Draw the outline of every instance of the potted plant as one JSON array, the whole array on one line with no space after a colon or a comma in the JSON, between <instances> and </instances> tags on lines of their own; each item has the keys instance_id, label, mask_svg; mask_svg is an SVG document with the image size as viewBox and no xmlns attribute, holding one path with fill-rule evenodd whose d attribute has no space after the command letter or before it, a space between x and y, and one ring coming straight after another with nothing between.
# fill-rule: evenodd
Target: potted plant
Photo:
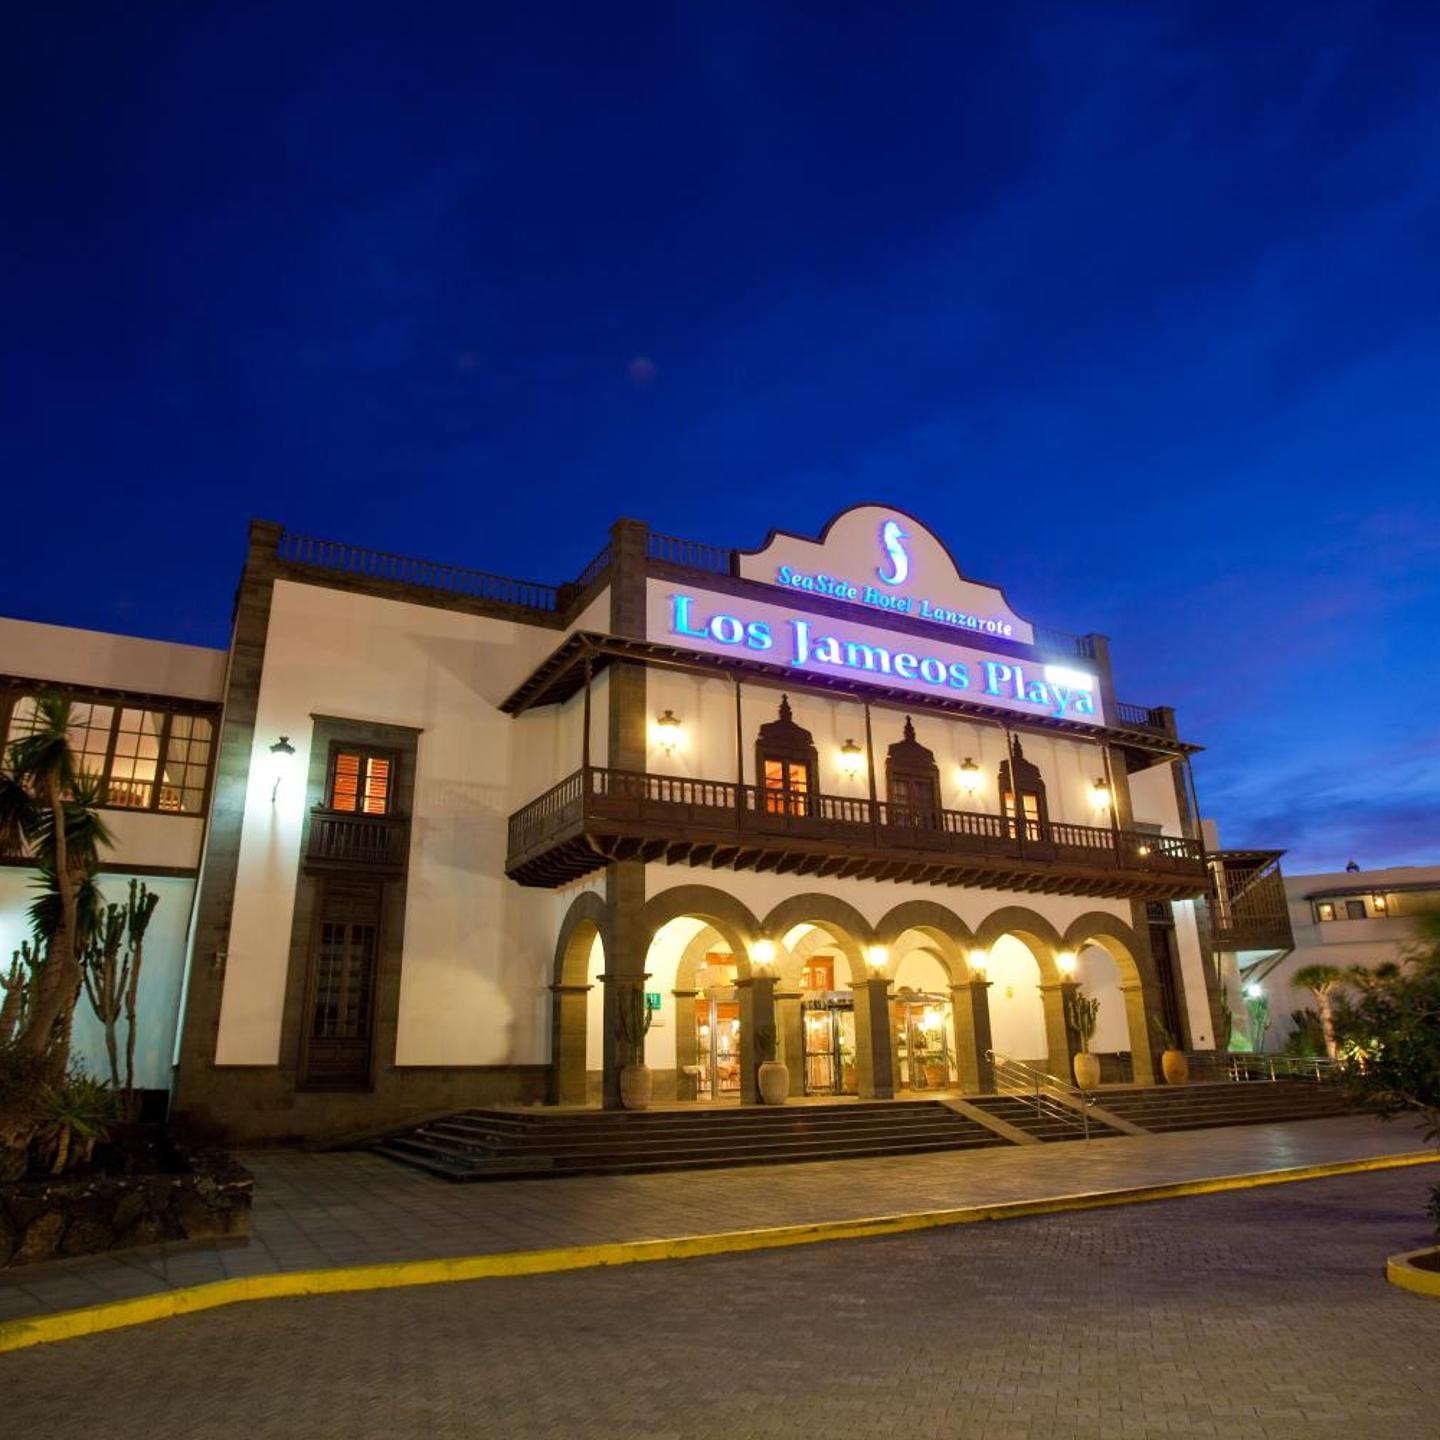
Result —
<instances>
[{"instance_id":1,"label":"potted plant","mask_svg":"<svg viewBox=\"0 0 1440 1440\"><path fill-rule=\"evenodd\" d=\"M626 1110L646 1110L650 1102L652 1091L652 1074L645 1062L645 1040L653 1020L653 1014L648 1007L643 989L639 984L623 986L619 996L618 1031L623 1061L619 1076L620 1099Z\"/></svg>"},{"instance_id":2,"label":"potted plant","mask_svg":"<svg viewBox=\"0 0 1440 1440\"><path fill-rule=\"evenodd\" d=\"M1177 1042L1176 1037L1160 1017L1151 1015L1150 1025L1164 1048L1161 1057L1161 1068L1166 1083L1173 1085L1182 1085L1188 1082L1189 1072L1187 1057Z\"/></svg>"},{"instance_id":3,"label":"potted plant","mask_svg":"<svg viewBox=\"0 0 1440 1440\"><path fill-rule=\"evenodd\" d=\"M1068 998L1066 1005L1067 1017L1078 1038L1080 1047L1072 1062L1077 1086L1085 1092L1099 1087L1101 1070L1099 1058L1089 1052L1089 1045L1096 1031L1100 1002L1098 997L1087 997L1078 986Z\"/></svg>"},{"instance_id":4,"label":"potted plant","mask_svg":"<svg viewBox=\"0 0 1440 1440\"><path fill-rule=\"evenodd\" d=\"M760 1062L758 1069L758 1085L762 1102L768 1105L779 1105L785 1103L789 1089L789 1068L777 1059L777 1033L774 1025L763 1025L756 1030L756 1043Z\"/></svg>"}]
</instances>

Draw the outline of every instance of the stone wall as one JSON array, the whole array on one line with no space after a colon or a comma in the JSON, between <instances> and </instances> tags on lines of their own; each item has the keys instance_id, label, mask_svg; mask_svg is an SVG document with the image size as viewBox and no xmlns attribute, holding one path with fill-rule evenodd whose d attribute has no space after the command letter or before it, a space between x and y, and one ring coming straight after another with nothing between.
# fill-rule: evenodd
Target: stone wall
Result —
<instances>
[{"instance_id":1,"label":"stone wall","mask_svg":"<svg viewBox=\"0 0 1440 1440\"><path fill-rule=\"evenodd\" d=\"M168 1241L247 1235L254 1182L248 1171L224 1154L204 1152L186 1158L187 1172L132 1175L98 1175L82 1178L31 1179L0 1185L0 1267L22 1265Z\"/></svg>"}]
</instances>

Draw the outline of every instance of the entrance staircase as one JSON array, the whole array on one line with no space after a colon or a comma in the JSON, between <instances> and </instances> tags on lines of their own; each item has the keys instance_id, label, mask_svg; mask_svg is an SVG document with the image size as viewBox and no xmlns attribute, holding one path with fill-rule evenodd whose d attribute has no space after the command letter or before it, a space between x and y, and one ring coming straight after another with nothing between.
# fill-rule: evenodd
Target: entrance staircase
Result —
<instances>
[{"instance_id":1,"label":"entrance staircase","mask_svg":"<svg viewBox=\"0 0 1440 1440\"><path fill-rule=\"evenodd\" d=\"M1092 1113L1086 1118L1079 1109L1070 1109L1060 1102L1047 1106L1037 1106L1032 1098L1011 1094L967 1096L967 1103L1045 1143L1083 1139L1087 1133L1086 1126L1088 1118L1088 1137L1093 1138L1111 1137L1121 1133Z\"/></svg>"},{"instance_id":2,"label":"entrance staircase","mask_svg":"<svg viewBox=\"0 0 1440 1440\"><path fill-rule=\"evenodd\" d=\"M1191 1083L1182 1087L1103 1087L1097 1094L1097 1103L1107 1111L1146 1130L1156 1132L1334 1117L1355 1112L1355 1106L1340 1084L1281 1078L1271 1081L1230 1081Z\"/></svg>"},{"instance_id":3,"label":"entrance staircase","mask_svg":"<svg viewBox=\"0 0 1440 1440\"><path fill-rule=\"evenodd\" d=\"M372 1147L378 1153L457 1181L591 1174L616 1174L877 1157L1008 1145L1005 1138L934 1100L897 1101L712 1109L567 1112L470 1110L389 1136Z\"/></svg>"}]
</instances>

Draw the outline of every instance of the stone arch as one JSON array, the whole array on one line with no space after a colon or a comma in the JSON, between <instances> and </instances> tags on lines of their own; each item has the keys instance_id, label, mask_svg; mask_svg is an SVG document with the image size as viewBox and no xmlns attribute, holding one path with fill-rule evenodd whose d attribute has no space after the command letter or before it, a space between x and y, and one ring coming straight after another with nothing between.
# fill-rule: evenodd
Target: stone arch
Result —
<instances>
[{"instance_id":1,"label":"stone arch","mask_svg":"<svg viewBox=\"0 0 1440 1440\"><path fill-rule=\"evenodd\" d=\"M836 949L844 954L853 976L858 979L866 973L865 947L875 942L874 930L861 913L848 903L833 896L817 893L804 893L784 899L766 915L761 926L763 933L780 943L785 935L798 926L808 924L828 933Z\"/></svg>"},{"instance_id":2,"label":"stone arch","mask_svg":"<svg viewBox=\"0 0 1440 1440\"><path fill-rule=\"evenodd\" d=\"M1119 970L1132 1062L1132 1080L1137 1084L1154 1083L1157 1046L1151 1027L1153 1017L1161 1014L1159 983L1147 936L1142 940L1133 927L1114 915L1094 910L1080 916L1066 928L1065 945L1079 954L1086 946L1096 946L1110 955Z\"/></svg>"},{"instance_id":3,"label":"stone arch","mask_svg":"<svg viewBox=\"0 0 1440 1440\"><path fill-rule=\"evenodd\" d=\"M954 985L969 977L968 953L973 939L969 927L950 910L935 902L924 900L911 900L895 906L875 926L878 942L892 951L902 936L911 931L921 934L941 961ZM898 957L892 956L892 967Z\"/></svg>"},{"instance_id":4,"label":"stone arch","mask_svg":"<svg viewBox=\"0 0 1440 1440\"><path fill-rule=\"evenodd\" d=\"M590 983L588 969L591 952L597 937L608 956L610 945L607 905L601 895L589 890L576 897L567 910L559 928L553 964L549 1098L552 1104L581 1105L587 1102L587 1026Z\"/></svg>"},{"instance_id":5,"label":"stone arch","mask_svg":"<svg viewBox=\"0 0 1440 1440\"><path fill-rule=\"evenodd\" d=\"M1024 942L1031 951L1039 966L1043 984L1050 985L1061 980L1055 964L1055 954L1065 948L1063 938L1054 925L1036 912L1022 906L1006 906L990 914L975 931L975 938L979 946L988 949L1003 935L1012 935Z\"/></svg>"},{"instance_id":6,"label":"stone arch","mask_svg":"<svg viewBox=\"0 0 1440 1440\"><path fill-rule=\"evenodd\" d=\"M749 976L750 948L762 931L751 910L736 898L714 887L696 884L675 886L660 892L645 903L640 916L640 929L647 952L658 930L669 921L684 917L692 917L706 921L735 956L740 976Z\"/></svg>"}]
</instances>

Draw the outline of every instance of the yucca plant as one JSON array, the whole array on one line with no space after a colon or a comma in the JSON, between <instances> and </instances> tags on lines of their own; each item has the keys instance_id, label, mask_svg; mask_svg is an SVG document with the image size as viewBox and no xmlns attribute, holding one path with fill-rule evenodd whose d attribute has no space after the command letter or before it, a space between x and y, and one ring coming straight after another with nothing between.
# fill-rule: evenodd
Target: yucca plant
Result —
<instances>
[{"instance_id":1,"label":"yucca plant","mask_svg":"<svg viewBox=\"0 0 1440 1440\"><path fill-rule=\"evenodd\" d=\"M36 1137L46 1153L51 1175L58 1175L90 1159L95 1145L108 1137L110 1127L116 1116L116 1095L107 1084L81 1072L72 1072L60 1083L43 1085L38 1094L39 1124Z\"/></svg>"}]
</instances>

